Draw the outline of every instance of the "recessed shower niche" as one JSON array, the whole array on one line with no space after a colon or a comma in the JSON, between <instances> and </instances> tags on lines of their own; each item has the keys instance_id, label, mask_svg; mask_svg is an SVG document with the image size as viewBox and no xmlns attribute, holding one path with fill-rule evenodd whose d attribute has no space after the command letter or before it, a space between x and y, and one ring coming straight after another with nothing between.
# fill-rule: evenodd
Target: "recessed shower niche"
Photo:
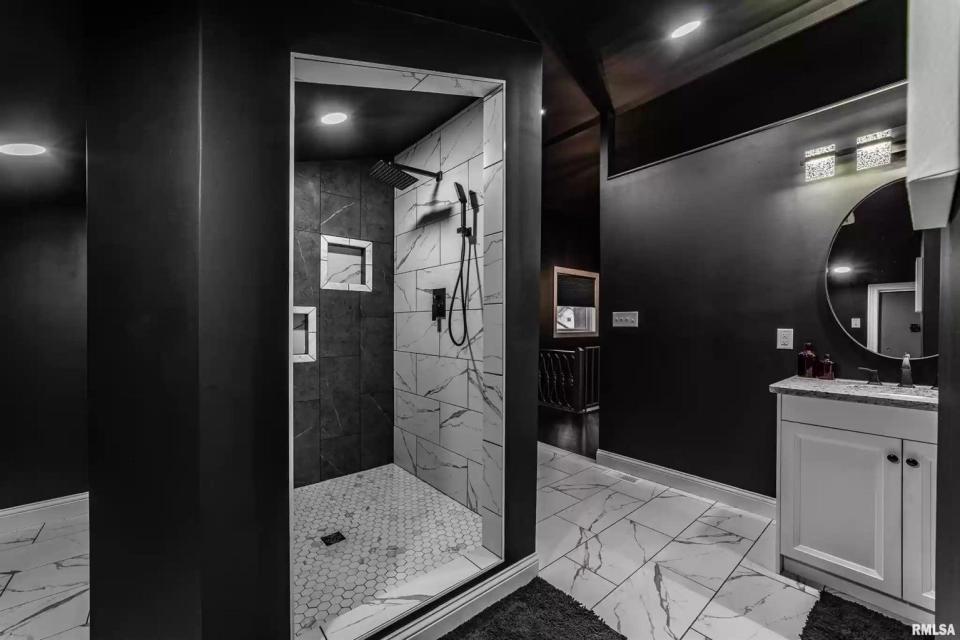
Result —
<instances>
[{"instance_id":1,"label":"recessed shower niche","mask_svg":"<svg viewBox=\"0 0 960 640\"><path fill-rule=\"evenodd\" d=\"M503 528L503 269L504 85L500 81L294 55L292 239L293 305L317 306L316 361L293 361L292 604L294 638L354 640L371 634L502 561ZM435 318L434 290L445 290L444 313Z\"/></svg>"}]
</instances>

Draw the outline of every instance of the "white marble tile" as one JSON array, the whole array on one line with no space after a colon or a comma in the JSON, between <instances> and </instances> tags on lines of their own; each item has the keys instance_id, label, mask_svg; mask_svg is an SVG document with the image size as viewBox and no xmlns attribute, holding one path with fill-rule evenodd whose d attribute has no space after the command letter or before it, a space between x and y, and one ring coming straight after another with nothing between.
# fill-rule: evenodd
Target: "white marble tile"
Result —
<instances>
[{"instance_id":1,"label":"white marble tile","mask_svg":"<svg viewBox=\"0 0 960 640\"><path fill-rule=\"evenodd\" d=\"M483 205L483 156L479 155L472 158L468 161L468 178L469 190L476 192L478 202Z\"/></svg>"},{"instance_id":2,"label":"white marble tile","mask_svg":"<svg viewBox=\"0 0 960 640\"><path fill-rule=\"evenodd\" d=\"M482 359L476 360L467 360L468 364L468 408L482 413L485 409L483 381L483 364Z\"/></svg>"},{"instance_id":3,"label":"white marble tile","mask_svg":"<svg viewBox=\"0 0 960 640\"><path fill-rule=\"evenodd\" d=\"M89 571L90 563L88 554L70 558L60 559L50 558L48 563L23 572L15 573L0 596L0 612L36 599L54 595L61 592L87 586L90 580Z\"/></svg>"},{"instance_id":4,"label":"white marble tile","mask_svg":"<svg viewBox=\"0 0 960 640\"><path fill-rule=\"evenodd\" d=\"M468 405L466 365L465 360L427 355L417 355L417 392L419 396L463 407Z\"/></svg>"},{"instance_id":5,"label":"white marble tile","mask_svg":"<svg viewBox=\"0 0 960 640\"><path fill-rule=\"evenodd\" d=\"M472 158L483 153L484 123L484 103L479 100L443 125L441 129L441 169L445 172L466 163ZM465 179L462 183L464 187L468 187L469 182Z\"/></svg>"},{"instance_id":6,"label":"white marble tile","mask_svg":"<svg viewBox=\"0 0 960 640\"><path fill-rule=\"evenodd\" d=\"M483 318L483 312L479 310L467 310L467 327L469 335L469 340L464 340L463 327L463 313L459 310L455 310L453 314L449 313L444 325L444 330L440 336L440 356L456 358L467 360L475 360L482 361L484 354L485 328ZM460 345L455 344L450 335L451 328L455 339L464 343Z\"/></svg>"},{"instance_id":7,"label":"white marble tile","mask_svg":"<svg viewBox=\"0 0 960 640\"><path fill-rule=\"evenodd\" d=\"M711 640L694 629L692 628L687 631L682 640Z\"/></svg>"},{"instance_id":8,"label":"white marble tile","mask_svg":"<svg viewBox=\"0 0 960 640\"><path fill-rule=\"evenodd\" d=\"M609 489L605 489L556 514L562 518L575 523L596 535L634 510L642 503L632 497L617 493Z\"/></svg>"},{"instance_id":9,"label":"white marble tile","mask_svg":"<svg viewBox=\"0 0 960 640\"><path fill-rule=\"evenodd\" d=\"M777 573L745 557L739 564L738 569L763 575L773 580L804 592L816 598L820 597L820 591L814 587Z\"/></svg>"},{"instance_id":10,"label":"white marble tile","mask_svg":"<svg viewBox=\"0 0 960 640\"><path fill-rule=\"evenodd\" d=\"M294 63L294 76L296 81L324 84L398 90L405 91L412 90L426 78L428 74L419 72L341 62L306 59L296 59Z\"/></svg>"},{"instance_id":11,"label":"white marble tile","mask_svg":"<svg viewBox=\"0 0 960 640\"><path fill-rule=\"evenodd\" d=\"M539 572L539 576L549 583L575 599L587 608L591 608L617 586L600 576L573 562L565 557L561 557Z\"/></svg>"},{"instance_id":12,"label":"white marble tile","mask_svg":"<svg viewBox=\"0 0 960 640\"><path fill-rule=\"evenodd\" d=\"M548 445L542 442L537 442L538 458L538 465L547 464L557 458L569 455L571 452Z\"/></svg>"},{"instance_id":13,"label":"white marble tile","mask_svg":"<svg viewBox=\"0 0 960 640\"><path fill-rule=\"evenodd\" d=\"M483 547L487 549L496 555L502 557L503 553L503 524L502 517L485 509L481 508L480 513L482 517L483 527L482 537L483 541Z\"/></svg>"},{"instance_id":14,"label":"white marble tile","mask_svg":"<svg viewBox=\"0 0 960 640\"><path fill-rule=\"evenodd\" d=\"M24 571L49 563L51 558L58 559L73 557L89 553L89 534L86 530L79 532L24 546L16 547L0 553L0 574L16 571Z\"/></svg>"},{"instance_id":15,"label":"white marble tile","mask_svg":"<svg viewBox=\"0 0 960 640\"><path fill-rule=\"evenodd\" d=\"M416 299L416 308L420 311L428 311L432 310L433 289L438 288L446 289L445 307L448 313L448 317L444 324L444 329L449 318L454 289L459 271L459 263L453 263L424 269L417 270ZM468 291L468 309L480 310L480 286L477 280L475 270L471 270L472 275ZM461 313L461 295L458 287L454 310L456 315Z\"/></svg>"},{"instance_id":16,"label":"white marble tile","mask_svg":"<svg viewBox=\"0 0 960 640\"><path fill-rule=\"evenodd\" d=\"M579 472L552 483L552 487L579 499L585 499L617 483L618 479L613 475L605 472L599 467L594 467Z\"/></svg>"},{"instance_id":17,"label":"white marble tile","mask_svg":"<svg viewBox=\"0 0 960 640\"><path fill-rule=\"evenodd\" d=\"M484 370L489 373L496 374L503 374L503 367L504 339L503 334L503 304L486 304L483 310L484 342Z\"/></svg>"},{"instance_id":18,"label":"white marble tile","mask_svg":"<svg viewBox=\"0 0 960 640\"><path fill-rule=\"evenodd\" d=\"M541 569L553 562L584 542L593 535L590 531L557 516L551 516L536 524L536 551Z\"/></svg>"},{"instance_id":19,"label":"white marble tile","mask_svg":"<svg viewBox=\"0 0 960 640\"><path fill-rule=\"evenodd\" d=\"M395 417L396 425L408 432L434 443L439 443L439 431L440 405L439 401L400 391L395 389L394 393L395 401Z\"/></svg>"},{"instance_id":20,"label":"white marble tile","mask_svg":"<svg viewBox=\"0 0 960 640\"><path fill-rule=\"evenodd\" d=\"M459 183L467 192L469 183L469 165L466 160L457 165L443 170L443 176L439 182L431 179L417 187L417 225L436 223L449 218L455 214L458 219L461 207L455 184Z\"/></svg>"},{"instance_id":21,"label":"white marble tile","mask_svg":"<svg viewBox=\"0 0 960 640\"><path fill-rule=\"evenodd\" d=\"M395 313L396 333L395 344L396 350L436 356L439 352L439 335L435 321L432 320L430 312Z\"/></svg>"},{"instance_id":22,"label":"white marble tile","mask_svg":"<svg viewBox=\"0 0 960 640\"><path fill-rule=\"evenodd\" d=\"M35 599L0 611L0 637L21 640L46 638L84 624L89 613L89 586L84 585Z\"/></svg>"},{"instance_id":23,"label":"white marble tile","mask_svg":"<svg viewBox=\"0 0 960 640\"><path fill-rule=\"evenodd\" d=\"M711 638L734 638L746 640L794 640L799 638L811 609L817 601L816 597L760 574L741 567L737 569L694 623L696 630Z\"/></svg>"},{"instance_id":24,"label":"white marble tile","mask_svg":"<svg viewBox=\"0 0 960 640\"><path fill-rule=\"evenodd\" d=\"M494 553L483 547L478 547L465 552L463 555L481 569L485 569L502 560L496 555Z\"/></svg>"},{"instance_id":25,"label":"white marble tile","mask_svg":"<svg viewBox=\"0 0 960 640\"><path fill-rule=\"evenodd\" d=\"M502 231L484 236L484 277L483 300L485 304L503 303L503 236Z\"/></svg>"},{"instance_id":26,"label":"white marble tile","mask_svg":"<svg viewBox=\"0 0 960 640\"><path fill-rule=\"evenodd\" d=\"M484 211L485 215L484 226L486 234L492 234L503 231L503 216L504 204L503 200L504 190L503 162L499 162L484 169Z\"/></svg>"},{"instance_id":27,"label":"white marble tile","mask_svg":"<svg viewBox=\"0 0 960 640\"><path fill-rule=\"evenodd\" d=\"M537 493L537 522L541 521L578 502L577 499L551 487L546 486L539 489Z\"/></svg>"},{"instance_id":28,"label":"white marble tile","mask_svg":"<svg viewBox=\"0 0 960 640\"><path fill-rule=\"evenodd\" d=\"M440 264L440 226L435 224L430 224L396 236L395 257L395 273L398 273L437 266Z\"/></svg>"},{"instance_id":29,"label":"white marble tile","mask_svg":"<svg viewBox=\"0 0 960 640\"><path fill-rule=\"evenodd\" d=\"M45 640L90 640L90 625L81 625L46 638Z\"/></svg>"},{"instance_id":30,"label":"white marble tile","mask_svg":"<svg viewBox=\"0 0 960 640\"><path fill-rule=\"evenodd\" d=\"M537 472L537 488L543 488L569 476L568 475L554 468L543 465L538 465ZM571 496L574 500L578 500L578 498ZM553 489L558 491L558 489Z\"/></svg>"},{"instance_id":31,"label":"white marble tile","mask_svg":"<svg viewBox=\"0 0 960 640\"><path fill-rule=\"evenodd\" d=\"M675 536L682 532L711 506L712 502L681 493L671 489L648 501L636 511L628 516L632 520L668 535Z\"/></svg>"},{"instance_id":32,"label":"white marble tile","mask_svg":"<svg viewBox=\"0 0 960 640\"><path fill-rule=\"evenodd\" d=\"M644 502L648 501L659 495L668 489L668 487L644 479L631 477L620 481L611 487L617 491L632 496Z\"/></svg>"},{"instance_id":33,"label":"white marble tile","mask_svg":"<svg viewBox=\"0 0 960 640\"><path fill-rule=\"evenodd\" d=\"M416 449L416 436L397 427L394 427L394 463L406 471L411 474L416 475L416 467L415 463Z\"/></svg>"},{"instance_id":34,"label":"white marble tile","mask_svg":"<svg viewBox=\"0 0 960 640\"><path fill-rule=\"evenodd\" d=\"M399 235L414 230L418 225L418 188L411 188L397 197L394 202L394 234Z\"/></svg>"},{"instance_id":35,"label":"white marble tile","mask_svg":"<svg viewBox=\"0 0 960 640\"><path fill-rule=\"evenodd\" d=\"M777 553L777 523L774 519L764 530L748 553L746 559L774 573L778 573L780 568Z\"/></svg>"},{"instance_id":36,"label":"white marble tile","mask_svg":"<svg viewBox=\"0 0 960 640\"><path fill-rule=\"evenodd\" d=\"M483 482L483 464L475 461L468 458L468 474L467 497L466 506L475 512L479 513L481 508L480 501L480 497L481 486Z\"/></svg>"},{"instance_id":37,"label":"white marble tile","mask_svg":"<svg viewBox=\"0 0 960 640\"><path fill-rule=\"evenodd\" d=\"M467 459L423 439L417 439L417 477L464 505L467 504L468 470Z\"/></svg>"},{"instance_id":38,"label":"white marble tile","mask_svg":"<svg viewBox=\"0 0 960 640\"><path fill-rule=\"evenodd\" d=\"M418 606L478 573L479 569L465 557L459 557L423 576L383 591L367 599L365 603L325 623L324 632L327 640L353 640L389 622L406 611Z\"/></svg>"},{"instance_id":39,"label":"white marble tile","mask_svg":"<svg viewBox=\"0 0 960 640\"><path fill-rule=\"evenodd\" d=\"M588 469L598 468L598 465L591 459L576 454L572 454L561 457L546 463L548 465L570 475L572 475Z\"/></svg>"},{"instance_id":40,"label":"white marble tile","mask_svg":"<svg viewBox=\"0 0 960 640\"><path fill-rule=\"evenodd\" d=\"M403 312L416 311L416 270L394 275L394 312Z\"/></svg>"},{"instance_id":41,"label":"white marble tile","mask_svg":"<svg viewBox=\"0 0 960 640\"><path fill-rule=\"evenodd\" d=\"M503 376L484 372L482 378L483 388L484 440L499 444L503 444Z\"/></svg>"},{"instance_id":42,"label":"white marble tile","mask_svg":"<svg viewBox=\"0 0 960 640\"><path fill-rule=\"evenodd\" d=\"M440 409L439 443L445 448L476 462L481 462L483 458L482 438L483 434L483 416L478 412L461 407L441 402Z\"/></svg>"},{"instance_id":43,"label":"white marble tile","mask_svg":"<svg viewBox=\"0 0 960 640\"><path fill-rule=\"evenodd\" d=\"M416 393L417 388L416 383L416 354L407 352L394 351L394 381L393 385L395 389L411 393Z\"/></svg>"},{"instance_id":44,"label":"white marble tile","mask_svg":"<svg viewBox=\"0 0 960 640\"><path fill-rule=\"evenodd\" d=\"M504 143L503 129L504 109L504 92L500 91L484 100L483 112L483 149L484 165L489 166L503 159Z\"/></svg>"},{"instance_id":45,"label":"white marble tile","mask_svg":"<svg viewBox=\"0 0 960 640\"><path fill-rule=\"evenodd\" d=\"M414 87L413 91L449 94L477 97L482 97L501 87L500 83L490 81L473 79L437 74L430 74Z\"/></svg>"},{"instance_id":46,"label":"white marble tile","mask_svg":"<svg viewBox=\"0 0 960 640\"><path fill-rule=\"evenodd\" d=\"M671 541L670 537L626 519L622 519L568 553L567 557L616 584L620 583L651 559Z\"/></svg>"},{"instance_id":47,"label":"white marble tile","mask_svg":"<svg viewBox=\"0 0 960 640\"><path fill-rule=\"evenodd\" d=\"M720 503L717 503L699 518L700 521L751 540L756 540L766 527L770 519Z\"/></svg>"},{"instance_id":48,"label":"white marble tile","mask_svg":"<svg viewBox=\"0 0 960 640\"><path fill-rule=\"evenodd\" d=\"M594 610L608 625L631 640L674 640L681 638L713 595L712 591L688 579L673 573L652 562L645 565L599 603Z\"/></svg>"},{"instance_id":49,"label":"white marble tile","mask_svg":"<svg viewBox=\"0 0 960 640\"><path fill-rule=\"evenodd\" d=\"M440 130L435 130L399 154L395 158L396 162L431 172L440 172ZM435 179L428 176L413 175L418 181L398 195L417 188L416 186Z\"/></svg>"},{"instance_id":50,"label":"white marble tile","mask_svg":"<svg viewBox=\"0 0 960 640\"><path fill-rule=\"evenodd\" d=\"M737 566L746 554L752 544L750 540L727 532L698 521L692 524L686 529L672 542L656 555L653 561L712 590L718 589Z\"/></svg>"},{"instance_id":51,"label":"white marble tile","mask_svg":"<svg viewBox=\"0 0 960 640\"><path fill-rule=\"evenodd\" d=\"M483 480L479 490L479 497L480 505L491 512L502 515L503 473L503 451L501 446L487 442L483 442Z\"/></svg>"},{"instance_id":52,"label":"white marble tile","mask_svg":"<svg viewBox=\"0 0 960 640\"><path fill-rule=\"evenodd\" d=\"M8 531L0 532L0 552L17 547L31 544L40 532L42 525L38 525L32 527L15 531Z\"/></svg>"},{"instance_id":53,"label":"white marble tile","mask_svg":"<svg viewBox=\"0 0 960 640\"><path fill-rule=\"evenodd\" d=\"M466 220L466 225L470 230L470 236L466 245L463 244L463 238L458 229L462 228L460 213L460 207L458 203L454 209L455 213L436 223L441 225L440 239L441 243L441 264L459 263L462 250L465 258L469 257L471 269L470 274L471 282L484 278L483 258L484 248L484 211L482 205L478 210L475 223L473 209L468 205ZM473 237L477 237L477 243L472 242Z\"/></svg>"}]
</instances>

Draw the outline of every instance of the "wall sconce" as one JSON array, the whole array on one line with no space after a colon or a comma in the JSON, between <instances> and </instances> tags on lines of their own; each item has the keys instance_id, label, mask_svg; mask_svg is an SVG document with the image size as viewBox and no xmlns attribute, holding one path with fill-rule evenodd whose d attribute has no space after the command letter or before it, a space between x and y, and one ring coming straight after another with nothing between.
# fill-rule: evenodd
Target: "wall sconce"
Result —
<instances>
[{"instance_id":1,"label":"wall sconce","mask_svg":"<svg viewBox=\"0 0 960 640\"><path fill-rule=\"evenodd\" d=\"M892 129L888 129L857 137L857 144L856 157L856 167L857 171L870 169L887 165L892 162Z\"/></svg>"},{"instance_id":2,"label":"wall sconce","mask_svg":"<svg viewBox=\"0 0 960 640\"><path fill-rule=\"evenodd\" d=\"M805 182L810 182L832 177L836 174L836 144L830 144L805 151L804 156L806 160L804 164L805 170Z\"/></svg>"}]
</instances>

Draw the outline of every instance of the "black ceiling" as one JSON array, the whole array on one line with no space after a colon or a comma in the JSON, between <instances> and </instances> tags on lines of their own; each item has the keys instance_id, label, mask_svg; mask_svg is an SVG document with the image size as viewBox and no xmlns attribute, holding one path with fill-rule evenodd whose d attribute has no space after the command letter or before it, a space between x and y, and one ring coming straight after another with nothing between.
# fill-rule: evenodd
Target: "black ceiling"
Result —
<instances>
[{"instance_id":1,"label":"black ceiling","mask_svg":"<svg viewBox=\"0 0 960 640\"><path fill-rule=\"evenodd\" d=\"M295 100L296 107L295 156L297 161L376 157L391 158L469 105L476 98L432 93L297 82ZM319 122L321 115L331 112L343 112L349 115L348 121L335 125L324 125Z\"/></svg>"}]
</instances>

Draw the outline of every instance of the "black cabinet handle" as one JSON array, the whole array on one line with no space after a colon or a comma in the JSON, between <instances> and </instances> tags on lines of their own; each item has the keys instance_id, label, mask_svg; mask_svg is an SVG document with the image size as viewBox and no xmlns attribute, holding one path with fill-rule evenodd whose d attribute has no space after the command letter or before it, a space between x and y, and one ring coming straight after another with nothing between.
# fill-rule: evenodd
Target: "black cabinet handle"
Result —
<instances>
[{"instance_id":1,"label":"black cabinet handle","mask_svg":"<svg viewBox=\"0 0 960 640\"><path fill-rule=\"evenodd\" d=\"M905 461L908 466L913 467L915 467L914 468L919 466L919 462L915 459L913 458L909 458Z\"/></svg>"},{"instance_id":2,"label":"black cabinet handle","mask_svg":"<svg viewBox=\"0 0 960 640\"><path fill-rule=\"evenodd\" d=\"M891 454L893 453L887 455L887 460L895 464L899 462L899 457L895 454Z\"/></svg>"}]
</instances>

